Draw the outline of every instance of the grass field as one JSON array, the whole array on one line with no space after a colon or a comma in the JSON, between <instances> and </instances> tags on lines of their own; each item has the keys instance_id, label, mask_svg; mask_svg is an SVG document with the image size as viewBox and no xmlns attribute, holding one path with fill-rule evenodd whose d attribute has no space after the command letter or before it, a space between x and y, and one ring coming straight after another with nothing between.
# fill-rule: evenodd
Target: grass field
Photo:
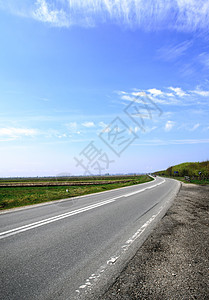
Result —
<instances>
[{"instance_id":1,"label":"grass field","mask_svg":"<svg viewBox=\"0 0 209 300\"><path fill-rule=\"evenodd\" d=\"M10 187L12 186L4 187L0 187L0 210L2 210L16 207L28 205L41 203L55 200L67 198L89 194L131 185L136 184L147 182L153 179L146 175L139 176L111 176L99 178L94 176L94 180L98 181L99 179L103 182L100 184L84 185L70 186L66 184L65 186L43 186L39 187L35 186L25 187L20 186ZM88 182L93 182L93 178L82 178L78 178L77 184L80 181L84 182L84 179ZM19 179L14 182L34 182L34 179L23 179ZM8 184L15 181L6 180ZM40 178L39 182L44 180ZM105 179L107 180L107 183L104 183ZM77 181L73 177L74 182ZM45 180L46 184L49 181ZM1 183L6 182L2 180ZM130 179L127 181L127 177ZM111 179L112 183L109 183ZM55 183L57 181L54 179Z\"/></svg>"},{"instance_id":2,"label":"grass field","mask_svg":"<svg viewBox=\"0 0 209 300\"><path fill-rule=\"evenodd\" d=\"M109 176L74 176L66 177L68 176L62 177L41 177L23 178L19 177L13 178L0 178L0 184L7 183L43 183L58 182L56 183L63 182L95 182L106 181L125 180L134 180L134 179L139 176L129 175L113 175Z\"/></svg>"}]
</instances>

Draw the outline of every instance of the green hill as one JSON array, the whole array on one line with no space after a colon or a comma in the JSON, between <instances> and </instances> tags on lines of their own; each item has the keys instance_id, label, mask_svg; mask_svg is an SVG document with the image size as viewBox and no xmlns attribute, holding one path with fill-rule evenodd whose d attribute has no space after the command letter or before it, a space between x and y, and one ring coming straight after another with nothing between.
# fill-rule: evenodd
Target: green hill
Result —
<instances>
[{"instance_id":1,"label":"green hill","mask_svg":"<svg viewBox=\"0 0 209 300\"><path fill-rule=\"evenodd\" d=\"M183 163L173 166L170 167L165 170L155 172L156 175L164 175L169 176L182 177L186 176L195 177L195 178L200 177L203 179L209 178L209 161L207 160L208 161L198 162L189 162Z\"/></svg>"}]
</instances>

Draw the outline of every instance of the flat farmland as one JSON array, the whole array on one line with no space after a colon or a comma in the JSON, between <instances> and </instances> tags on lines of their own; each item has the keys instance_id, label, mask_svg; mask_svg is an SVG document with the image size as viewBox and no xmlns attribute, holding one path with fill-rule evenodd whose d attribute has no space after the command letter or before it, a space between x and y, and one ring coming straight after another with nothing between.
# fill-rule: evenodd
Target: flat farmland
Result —
<instances>
[{"instance_id":1,"label":"flat farmland","mask_svg":"<svg viewBox=\"0 0 209 300\"><path fill-rule=\"evenodd\" d=\"M69 198L118 188L142 183L154 180L147 175L139 175L137 176L109 176L75 177L65 177L33 178L25 178L3 179L0 180L0 210L46 202L56 200Z\"/></svg>"}]
</instances>

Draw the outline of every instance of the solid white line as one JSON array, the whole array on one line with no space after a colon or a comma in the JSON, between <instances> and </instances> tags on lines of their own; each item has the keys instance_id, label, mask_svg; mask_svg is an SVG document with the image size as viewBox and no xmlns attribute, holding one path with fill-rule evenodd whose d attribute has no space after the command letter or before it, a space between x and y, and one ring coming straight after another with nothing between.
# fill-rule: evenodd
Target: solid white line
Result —
<instances>
[{"instance_id":1,"label":"solid white line","mask_svg":"<svg viewBox=\"0 0 209 300\"><path fill-rule=\"evenodd\" d=\"M139 193L143 192L149 189L155 188L155 187L164 183L165 182L165 178L163 181L159 183L145 188L141 190L137 191L124 195L124 197L128 197L133 195Z\"/></svg>"},{"instance_id":2,"label":"solid white line","mask_svg":"<svg viewBox=\"0 0 209 300\"><path fill-rule=\"evenodd\" d=\"M147 188L137 191L124 195L124 197L128 197L138 193L140 193L146 190L147 189L149 188Z\"/></svg>"},{"instance_id":3,"label":"solid white line","mask_svg":"<svg viewBox=\"0 0 209 300\"><path fill-rule=\"evenodd\" d=\"M108 200L95 204L82 208L66 213L53 217L36 222L26 225L16 228L0 233L0 239L22 232L38 227L57 221L74 215L102 206L113 202L120 197L118 197Z\"/></svg>"}]
</instances>

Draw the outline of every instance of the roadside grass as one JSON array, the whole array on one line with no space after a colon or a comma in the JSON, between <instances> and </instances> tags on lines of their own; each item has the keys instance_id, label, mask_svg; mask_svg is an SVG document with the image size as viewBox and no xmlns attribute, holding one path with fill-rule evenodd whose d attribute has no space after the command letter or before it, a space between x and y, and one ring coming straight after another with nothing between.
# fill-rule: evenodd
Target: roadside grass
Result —
<instances>
[{"instance_id":1,"label":"roadside grass","mask_svg":"<svg viewBox=\"0 0 209 300\"><path fill-rule=\"evenodd\" d=\"M165 177L175 179L185 183L190 183L194 184L205 185L209 184L209 179L201 179L203 180L196 179L192 179L189 181L185 180L185 178L184 177L170 176L164 176L160 175L163 177Z\"/></svg>"},{"instance_id":2,"label":"roadside grass","mask_svg":"<svg viewBox=\"0 0 209 300\"><path fill-rule=\"evenodd\" d=\"M0 187L0 210L29 205L36 204L56 200L69 198L84 195L118 188L147 182L153 180L152 178L146 175L142 175L140 176L133 176L131 182L126 182L114 183L113 179L113 183L97 185L68 186L68 185L64 186L32 187Z\"/></svg>"},{"instance_id":3,"label":"roadside grass","mask_svg":"<svg viewBox=\"0 0 209 300\"><path fill-rule=\"evenodd\" d=\"M203 180L196 179L192 180L192 179L189 181L187 181L183 178L176 178L175 176L175 179L177 179L185 183L190 183L202 185L206 185L209 184L209 179L201 179Z\"/></svg>"},{"instance_id":4,"label":"roadside grass","mask_svg":"<svg viewBox=\"0 0 209 300\"><path fill-rule=\"evenodd\" d=\"M209 184L209 179L202 180L194 179L196 180L191 180L191 183L200 184L202 185Z\"/></svg>"},{"instance_id":5,"label":"roadside grass","mask_svg":"<svg viewBox=\"0 0 209 300\"><path fill-rule=\"evenodd\" d=\"M205 181L207 182L209 178L209 160L201 162L190 162L182 163L177 165L171 166L165 170L155 172L156 175L162 175L174 177L181 177L188 176L198 183L200 182L198 181Z\"/></svg>"}]
</instances>

